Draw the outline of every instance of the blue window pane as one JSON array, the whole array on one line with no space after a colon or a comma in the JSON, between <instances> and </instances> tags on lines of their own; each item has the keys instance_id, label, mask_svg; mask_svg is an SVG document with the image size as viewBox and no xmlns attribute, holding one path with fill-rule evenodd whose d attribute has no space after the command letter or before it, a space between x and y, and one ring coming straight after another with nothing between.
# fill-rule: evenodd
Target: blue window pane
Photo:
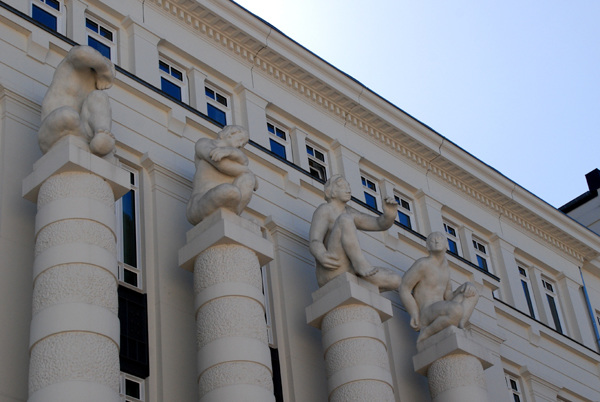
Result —
<instances>
[{"instance_id":1,"label":"blue window pane","mask_svg":"<svg viewBox=\"0 0 600 402\"><path fill-rule=\"evenodd\" d=\"M488 271L488 267L486 259L478 255L477 256L477 263L479 267L485 271Z\"/></svg>"},{"instance_id":2,"label":"blue window pane","mask_svg":"<svg viewBox=\"0 0 600 402\"><path fill-rule=\"evenodd\" d=\"M270 145L271 151L280 157L284 159L287 159L286 150L284 146L276 141L272 139L270 139Z\"/></svg>"},{"instance_id":3,"label":"blue window pane","mask_svg":"<svg viewBox=\"0 0 600 402\"><path fill-rule=\"evenodd\" d=\"M113 39L113 35L112 32L102 27L100 27L100 31L99 34L103 37L111 41L112 43Z\"/></svg>"},{"instance_id":4,"label":"blue window pane","mask_svg":"<svg viewBox=\"0 0 600 402\"><path fill-rule=\"evenodd\" d=\"M366 204L372 208L377 210L377 202L376 198L372 195L366 192L364 192L365 200Z\"/></svg>"},{"instance_id":5,"label":"blue window pane","mask_svg":"<svg viewBox=\"0 0 600 402\"><path fill-rule=\"evenodd\" d=\"M536 318L529 290L527 283L525 281L521 280L522 285L524 293L528 307L530 314L531 317L535 319Z\"/></svg>"},{"instance_id":6,"label":"blue window pane","mask_svg":"<svg viewBox=\"0 0 600 402\"><path fill-rule=\"evenodd\" d=\"M125 263L133 267L137 267L137 241L136 222L135 199L135 190L131 190L122 197L122 210L123 250L124 263Z\"/></svg>"},{"instance_id":7,"label":"blue window pane","mask_svg":"<svg viewBox=\"0 0 600 402\"><path fill-rule=\"evenodd\" d=\"M161 90L170 96L180 101L182 100L181 93L181 88L163 77L161 77Z\"/></svg>"},{"instance_id":8,"label":"blue window pane","mask_svg":"<svg viewBox=\"0 0 600 402\"><path fill-rule=\"evenodd\" d=\"M456 242L450 239L448 239L448 248L450 252L456 255L458 255L458 251L457 244Z\"/></svg>"},{"instance_id":9,"label":"blue window pane","mask_svg":"<svg viewBox=\"0 0 600 402\"><path fill-rule=\"evenodd\" d=\"M552 316L555 326L555 328L558 332L563 333L562 327L560 321L558 314L557 307L555 303L555 301L553 297L549 295L546 295L551 312Z\"/></svg>"},{"instance_id":10,"label":"blue window pane","mask_svg":"<svg viewBox=\"0 0 600 402\"><path fill-rule=\"evenodd\" d=\"M205 88L205 92L206 96L210 97L211 99L215 99L215 95L214 91L206 87Z\"/></svg>"},{"instance_id":11,"label":"blue window pane","mask_svg":"<svg viewBox=\"0 0 600 402\"><path fill-rule=\"evenodd\" d=\"M226 113L222 111L214 106L208 103L207 108L208 116L214 120L215 120L224 126L227 124Z\"/></svg>"},{"instance_id":12,"label":"blue window pane","mask_svg":"<svg viewBox=\"0 0 600 402\"><path fill-rule=\"evenodd\" d=\"M168 64L162 61L159 61L159 69L167 73L170 73L170 68Z\"/></svg>"},{"instance_id":13,"label":"blue window pane","mask_svg":"<svg viewBox=\"0 0 600 402\"><path fill-rule=\"evenodd\" d=\"M111 51L110 47L104 44L93 38L88 36L88 45L99 51L103 56L109 59L111 58Z\"/></svg>"},{"instance_id":14,"label":"blue window pane","mask_svg":"<svg viewBox=\"0 0 600 402\"><path fill-rule=\"evenodd\" d=\"M398 212L398 218L399 222L401 225L410 229L412 229L410 217L407 215L399 211Z\"/></svg>"},{"instance_id":15,"label":"blue window pane","mask_svg":"<svg viewBox=\"0 0 600 402\"><path fill-rule=\"evenodd\" d=\"M60 11L60 4L58 1L54 0L45 0L45 3L51 7L57 10L58 11Z\"/></svg>"},{"instance_id":16,"label":"blue window pane","mask_svg":"<svg viewBox=\"0 0 600 402\"><path fill-rule=\"evenodd\" d=\"M176 69L171 67L171 75L177 79L181 81L183 81L183 73Z\"/></svg>"},{"instance_id":17,"label":"blue window pane","mask_svg":"<svg viewBox=\"0 0 600 402\"><path fill-rule=\"evenodd\" d=\"M96 33L98 33L98 28L99 30L98 24L97 24L89 19L86 19L86 28L90 29L91 30Z\"/></svg>"},{"instance_id":18,"label":"blue window pane","mask_svg":"<svg viewBox=\"0 0 600 402\"><path fill-rule=\"evenodd\" d=\"M38 7L34 5L32 7L32 18L47 27L55 31L57 30L57 17Z\"/></svg>"}]
</instances>

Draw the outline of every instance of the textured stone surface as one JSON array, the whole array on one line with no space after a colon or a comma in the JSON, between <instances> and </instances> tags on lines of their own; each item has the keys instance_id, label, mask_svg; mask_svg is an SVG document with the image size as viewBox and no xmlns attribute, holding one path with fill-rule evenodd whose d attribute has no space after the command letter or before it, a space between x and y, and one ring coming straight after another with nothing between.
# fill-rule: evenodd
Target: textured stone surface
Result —
<instances>
[{"instance_id":1,"label":"textured stone surface","mask_svg":"<svg viewBox=\"0 0 600 402\"><path fill-rule=\"evenodd\" d=\"M108 271L97 267L81 264L68 264L53 267L40 274L34 283L33 300L33 315L42 309L61 303L72 303L77 302L91 304L106 308L118 315L118 299L116 278Z\"/></svg>"},{"instance_id":2,"label":"textured stone surface","mask_svg":"<svg viewBox=\"0 0 600 402\"><path fill-rule=\"evenodd\" d=\"M41 186L38 198L38 210L53 200L71 197L84 197L99 201L109 207L114 208L114 195L108 183L100 177L90 173L76 172L68 172L52 176Z\"/></svg>"},{"instance_id":3,"label":"textured stone surface","mask_svg":"<svg viewBox=\"0 0 600 402\"><path fill-rule=\"evenodd\" d=\"M218 338L230 336L237 336L246 337L258 340L267 344L268 342L264 313L263 308L255 300L243 297L226 297L219 298L207 303L199 310L196 321L197 323L197 343L199 348Z\"/></svg>"},{"instance_id":4,"label":"textured stone surface","mask_svg":"<svg viewBox=\"0 0 600 402\"><path fill-rule=\"evenodd\" d=\"M365 305L353 304L335 308L324 317L321 328L324 333L337 326L345 323L357 321L364 322L368 322L377 325L381 325L381 320L377 311L370 307Z\"/></svg>"},{"instance_id":5,"label":"textured stone surface","mask_svg":"<svg viewBox=\"0 0 600 402\"><path fill-rule=\"evenodd\" d=\"M429 381L429 385L432 398L447 390L458 387L465 386L473 386L485 389L485 380L482 366L478 359L474 356L463 354L454 354L442 358L435 361L429 368L427 374Z\"/></svg>"},{"instance_id":6,"label":"textured stone surface","mask_svg":"<svg viewBox=\"0 0 600 402\"><path fill-rule=\"evenodd\" d=\"M340 386L330 395L329 402L395 402L393 391L390 385L380 381L370 381L357 381Z\"/></svg>"},{"instance_id":7,"label":"textured stone surface","mask_svg":"<svg viewBox=\"0 0 600 402\"><path fill-rule=\"evenodd\" d=\"M35 248L35 255L37 256L47 249L53 246L71 243L86 243L102 247L111 253L116 255L116 244L114 235L109 228L96 222L83 219L70 219L53 223L43 228L37 236Z\"/></svg>"},{"instance_id":8,"label":"textured stone surface","mask_svg":"<svg viewBox=\"0 0 600 402\"><path fill-rule=\"evenodd\" d=\"M350 367L364 365L381 367L383 369L389 371L389 365L388 358L385 346L380 341L370 338L350 338L338 342L332 345L328 350L325 357L326 361L326 368L327 376L329 377L338 371Z\"/></svg>"},{"instance_id":9,"label":"textured stone surface","mask_svg":"<svg viewBox=\"0 0 600 402\"><path fill-rule=\"evenodd\" d=\"M119 388L119 354L117 345L108 338L96 334L80 332L68 332L51 336L42 340L33 346L31 353L29 383L29 395L46 386L70 380L81 380L90 381L108 386L117 393Z\"/></svg>"},{"instance_id":10,"label":"textured stone surface","mask_svg":"<svg viewBox=\"0 0 600 402\"><path fill-rule=\"evenodd\" d=\"M229 385L243 384L256 385L267 389L272 392L273 390L273 383L270 370L263 365L251 362L226 362L212 367L204 372L199 381L199 387L200 397L217 388Z\"/></svg>"},{"instance_id":11,"label":"textured stone surface","mask_svg":"<svg viewBox=\"0 0 600 402\"><path fill-rule=\"evenodd\" d=\"M196 293L205 288L218 283L233 282L247 283L257 288L262 290L262 281L259 263L255 253L251 250L243 246L237 245L220 245L209 248L198 256L195 262L194 288Z\"/></svg>"}]
</instances>

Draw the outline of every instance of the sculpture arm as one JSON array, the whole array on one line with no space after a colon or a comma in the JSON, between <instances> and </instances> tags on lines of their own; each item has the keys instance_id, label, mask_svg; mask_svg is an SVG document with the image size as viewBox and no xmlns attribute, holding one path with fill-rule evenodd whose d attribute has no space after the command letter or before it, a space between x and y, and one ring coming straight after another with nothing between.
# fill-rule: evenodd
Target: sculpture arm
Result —
<instances>
[{"instance_id":1,"label":"sculpture arm","mask_svg":"<svg viewBox=\"0 0 600 402\"><path fill-rule=\"evenodd\" d=\"M418 259L404 275L399 289L399 294L404 306L411 317L410 326L416 331L420 330L421 328L419 307L413 295L413 290L420 280L420 274L419 263Z\"/></svg>"},{"instance_id":2,"label":"sculpture arm","mask_svg":"<svg viewBox=\"0 0 600 402\"><path fill-rule=\"evenodd\" d=\"M451 282L449 279L444 292L444 300L452 300L455 296L457 294L462 293L458 290L462 287L459 287L454 293L452 290Z\"/></svg>"},{"instance_id":3,"label":"sculpture arm","mask_svg":"<svg viewBox=\"0 0 600 402\"><path fill-rule=\"evenodd\" d=\"M477 295L477 290L475 286L470 282L465 282L460 286L453 292L453 296L456 296L463 293L464 297L472 297L476 295Z\"/></svg>"},{"instance_id":4,"label":"sculpture arm","mask_svg":"<svg viewBox=\"0 0 600 402\"><path fill-rule=\"evenodd\" d=\"M206 161L218 171L226 175L233 177L237 177L245 173L249 173L248 160L245 156L239 149L231 147L219 147L217 141L204 138L198 141L195 146L196 157ZM235 155L233 159L228 156L233 154ZM237 162L241 160L246 163ZM242 159L239 154L243 155Z\"/></svg>"},{"instance_id":5,"label":"sculpture arm","mask_svg":"<svg viewBox=\"0 0 600 402\"><path fill-rule=\"evenodd\" d=\"M377 217L351 210L355 218L355 224L358 230L373 231L381 231L389 229L393 225L397 211L397 203L393 198L389 197L384 199L383 206L383 213Z\"/></svg>"},{"instance_id":6,"label":"sculpture arm","mask_svg":"<svg viewBox=\"0 0 600 402\"><path fill-rule=\"evenodd\" d=\"M321 204L313 214L309 235L309 250L319 264L326 269L331 270L335 270L341 266L338 258L327 251L324 242L328 229L328 225L329 217L326 208L327 204Z\"/></svg>"},{"instance_id":7,"label":"sculpture arm","mask_svg":"<svg viewBox=\"0 0 600 402\"><path fill-rule=\"evenodd\" d=\"M90 69L95 72L96 80L96 88L100 90L111 88L115 76L115 72L113 63L93 48L86 46L80 46L75 48L67 54L66 59L75 69Z\"/></svg>"}]
</instances>

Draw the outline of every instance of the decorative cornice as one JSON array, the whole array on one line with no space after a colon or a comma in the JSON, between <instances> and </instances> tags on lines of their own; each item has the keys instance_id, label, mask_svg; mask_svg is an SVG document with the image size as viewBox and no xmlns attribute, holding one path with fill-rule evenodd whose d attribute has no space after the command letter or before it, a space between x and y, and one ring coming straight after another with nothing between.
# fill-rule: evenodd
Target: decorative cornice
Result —
<instances>
[{"instance_id":1,"label":"decorative cornice","mask_svg":"<svg viewBox=\"0 0 600 402\"><path fill-rule=\"evenodd\" d=\"M272 80L296 93L299 97L325 112L345 122L346 127L350 126L357 132L408 160L422 169L433 172L436 176L451 187L468 196L489 210L506 218L579 261L591 260L600 253L516 201L478 178L440 153L416 139L361 104L362 87L352 81L360 90L355 99L328 84L318 77L287 58L280 52L269 46L269 36L259 41L196 1L186 0L150 0L172 18L223 50ZM428 136L439 135L421 123L415 125L411 116L405 125ZM401 109L394 109L400 119L407 119Z\"/></svg>"}]
</instances>

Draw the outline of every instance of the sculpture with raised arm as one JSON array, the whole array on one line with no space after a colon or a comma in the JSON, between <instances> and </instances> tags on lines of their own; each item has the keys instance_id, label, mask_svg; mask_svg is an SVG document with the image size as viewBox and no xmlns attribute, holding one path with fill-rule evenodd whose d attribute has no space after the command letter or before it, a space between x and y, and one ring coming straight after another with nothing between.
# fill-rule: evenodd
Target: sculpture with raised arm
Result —
<instances>
[{"instance_id":1,"label":"sculpture with raised arm","mask_svg":"<svg viewBox=\"0 0 600 402\"><path fill-rule=\"evenodd\" d=\"M349 183L340 175L334 175L325 184L324 190L326 203L321 204L316 210L313 215L309 234L310 242L309 248L316 261L316 270L317 280L320 287L342 273L347 272L353 273L378 286L380 291L393 290L399 288L401 281L401 276L386 268L373 267L365 258L360 247L357 230L374 231L381 231L389 229L394 221L397 209L397 204L393 198L385 198L383 205L383 214L377 217L358 212L345 204L351 199L351 191Z\"/></svg>"},{"instance_id":2,"label":"sculpture with raised arm","mask_svg":"<svg viewBox=\"0 0 600 402\"><path fill-rule=\"evenodd\" d=\"M83 138L89 146L90 152L103 157L115 150L115 138L111 131L112 118L108 95L104 91L112 86L115 75L114 64L93 48L88 46L74 46L57 67L48 90L43 100L41 114L42 122L39 130L38 139L41 150L44 154L59 140L68 135L72 135Z\"/></svg>"},{"instance_id":3,"label":"sculpture with raised arm","mask_svg":"<svg viewBox=\"0 0 600 402\"><path fill-rule=\"evenodd\" d=\"M411 318L410 324L413 329L420 332L417 342L423 341L432 335L452 325L463 328L468 321L474 309L479 297L477 289L471 282L464 283L452 292L448 262L446 258L447 242L446 236L440 232L433 232L427 238L426 244L429 252L428 256L416 260L404 275L399 289L401 299Z\"/></svg>"},{"instance_id":4,"label":"sculpture with raised arm","mask_svg":"<svg viewBox=\"0 0 600 402\"><path fill-rule=\"evenodd\" d=\"M220 207L228 209L239 215L249 203L253 193L259 186L255 176L248 166L249 160L242 150L249 140L249 135L246 129L240 126L228 125L219 133L217 139L200 138L195 145L195 160L196 172L194 176L192 195L187 206L187 218L194 226Z\"/></svg>"}]
</instances>

